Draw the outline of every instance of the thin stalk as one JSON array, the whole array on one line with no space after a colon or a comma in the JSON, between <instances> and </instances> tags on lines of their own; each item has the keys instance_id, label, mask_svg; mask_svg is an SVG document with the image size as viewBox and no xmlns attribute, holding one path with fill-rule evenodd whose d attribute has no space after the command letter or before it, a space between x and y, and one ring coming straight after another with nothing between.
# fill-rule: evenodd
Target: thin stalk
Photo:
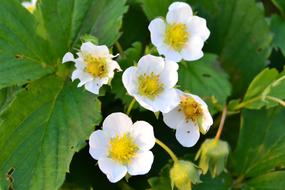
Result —
<instances>
[{"instance_id":1,"label":"thin stalk","mask_svg":"<svg viewBox=\"0 0 285 190\"><path fill-rule=\"evenodd\" d=\"M115 43L115 45L116 47L119 52L120 55L123 56L124 56L124 52L122 47L118 41Z\"/></svg>"},{"instance_id":2,"label":"thin stalk","mask_svg":"<svg viewBox=\"0 0 285 190\"><path fill-rule=\"evenodd\" d=\"M216 134L215 139L216 141L219 140L224 126L225 121L227 114L227 106L225 106L223 110L221 119L218 130Z\"/></svg>"},{"instance_id":3,"label":"thin stalk","mask_svg":"<svg viewBox=\"0 0 285 190\"><path fill-rule=\"evenodd\" d=\"M156 139L156 144L157 144L166 151L174 162L177 162L178 160L178 158L177 157L171 149L161 141L158 139Z\"/></svg>"},{"instance_id":4,"label":"thin stalk","mask_svg":"<svg viewBox=\"0 0 285 190\"><path fill-rule=\"evenodd\" d=\"M284 107L285 107L285 102L282 100L275 97L270 96L266 96L266 98L273 101L278 103Z\"/></svg>"},{"instance_id":5,"label":"thin stalk","mask_svg":"<svg viewBox=\"0 0 285 190\"><path fill-rule=\"evenodd\" d=\"M126 114L129 115L136 101L134 98L133 98L128 107Z\"/></svg>"}]
</instances>

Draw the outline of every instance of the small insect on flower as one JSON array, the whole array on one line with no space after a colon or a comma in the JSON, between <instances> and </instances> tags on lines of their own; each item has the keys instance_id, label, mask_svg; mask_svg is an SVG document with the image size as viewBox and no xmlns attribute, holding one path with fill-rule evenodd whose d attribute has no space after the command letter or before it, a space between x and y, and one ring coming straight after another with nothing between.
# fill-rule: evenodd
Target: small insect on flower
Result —
<instances>
[{"instance_id":1,"label":"small insect on flower","mask_svg":"<svg viewBox=\"0 0 285 190\"><path fill-rule=\"evenodd\" d=\"M22 4L29 12L33 13L36 8L36 6L37 0L33 0L31 1L26 1L22 2Z\"/></svg>"},{"instance_id":2,"label":"small insect on flower","mask_svg":"<svg viewBox=\"0 0 285 190\"><path fill-rule=\"evenodd\" d=\"M138 121L132 124L132 120L125 114L121 113L111 113L104 121L102 130L97 130L90 135L89 142L90 147L89 152L94 159L98 160L98 165L101 171L106 174L109 181L113 183L117 182L121 179L128 173L133 176L146 174L150 171L154 158L153 153L149 150L155 145L155 140L153 128L150 124L144 121Z\"/></svg>"},{"instance_id":3,"label":"small insect on flower","mask_svg":"<svg viewBox=\"0 0 285 190\"><path fill-rule=\"evenodd\" d=\"M168 113L163 113L163 119L166 125L171 128L176 129L176 137L180 144L185 147L191 147L195 145L199 139L200 133L205 134L213 123L212 115L209 113L207 104L199 97L195 95L181 92L182 91L177 90L180 95L180 104Z\"/></svg>"},{"instance_id":4,"label":"small insect on flower","mask_svg":"<svg viewBox=\"0 0 285 190\"><path fill-rule=\"evenodd\" d=\"M167 112L177 106L179 102L179 97L177 92L174 88L178 80L178 65L176 62L165 60L161 57L154 56L150 55L144 55L139 61L137 66L130 67L124 72L122 77L123 83L129 94L134 97L139 104L143 107L154 112Z\"/></svg>"},{"instance_id":5,"label":"small insect on flower","mask_svg":"<svg viewBox=\"0 0 285 190\"><path fill-rule=\"evenodd\" d=\"M200 59L203 55L202 49L204 45L204 42L209 38L210 32L206 24L206 20L198 16L194 16L191 7L187 3L181 2L173 2L169 7L165 22L162 18L157 18L151 21L148 28L149 28L151 35L151 41L156 47L159 53L163 55L167 58L174 61L178 62L182 59L190 61Z\"/></svg>"},{"instance_id":6,"label":"small insect on flower","mask_svg":"<svg viewBox=\"0 0 285 190\"><path fill-rule=\"evenodd\" d=\"M109 53L109 49L105 45L97 46L90 42L86 42L81 45L80 52L77 53L78 57L75 59L72 53L69 52L65 54L62 60L62 63L68 62L70 61L75 62L75 69L72 74L72 82L76 79L81 80L77 87L85 86L85 89L95 94L99 94L99 90L104 84L108 84L109 80L113 78L114 74L114 70L121 70L119 64L115 61L111 59L115 57Z\"/></svg>"}]
</instances>

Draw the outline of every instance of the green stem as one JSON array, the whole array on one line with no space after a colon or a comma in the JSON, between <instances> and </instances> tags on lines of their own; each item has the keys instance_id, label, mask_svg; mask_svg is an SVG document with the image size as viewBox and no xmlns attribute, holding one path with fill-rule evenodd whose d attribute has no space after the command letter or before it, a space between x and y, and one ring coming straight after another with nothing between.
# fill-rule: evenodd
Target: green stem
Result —
<instances>
[{"instance_id":1,"label":"green stem","mask_svg":"<svg viewBox=\"0 0 285 190\"><path fill-rule=\"evenodd\" d=\"M115 43L117 50L118 50L120 55L123 56L124 56L124 52L122 47L118 41Z\"/></svg>"},{"instance_id":2,"label":"green stem","mask_svg":"<svg viewBox=\"0 0 285 190\"><path fill-rule=\"evenodd\" d=\"M236 189L240 189L242 185L244 178L243 174L242 176L239 176L233 183L233 188Z\"/></svg>"},{"instance_id":3,"label":"green stem","mask_svg":"<svg viewBox=\"0 0 285 190\"><path fill-rule=\"evenodd\" d=\"M250 104L262 98L260 97L262 96L258 96L256 97L246 101L242 102L235 107L234 110L238 110L245 107L249 104Z\"/></svg>"},{"instance_id":4,"label":"green stem","mask_svg":"<svg viewBox=\"0 0 285 190\"><path fill-rule=\"evenodd\" d=\"M161 141L158 139L156 139L156 144L157 144L167 152L174 162L177 162L178 160L178 158L177 157L171 149Z\"/></svg>"},{"instance_id":5,"label":"green stem","mask_svg":"<svg viewBox=\"0 0 285 190\"><path fill-rule=\"evenodd\" d=\"M136 101L134 98L133 98L131 102L128 107L126 114L129 115Z\"/></svg>"},{"instance_id":6,"label":"green stem","mask_svg":"<svg viewBox=\"0 0 285 190\"><path fill-rule=\"evenodd\" d=\"M282 100L275 97L270 96L266 96L266 98L273 101L278 103L284 107L285 107L285 102Z\"/></svg>"}]
</instances>

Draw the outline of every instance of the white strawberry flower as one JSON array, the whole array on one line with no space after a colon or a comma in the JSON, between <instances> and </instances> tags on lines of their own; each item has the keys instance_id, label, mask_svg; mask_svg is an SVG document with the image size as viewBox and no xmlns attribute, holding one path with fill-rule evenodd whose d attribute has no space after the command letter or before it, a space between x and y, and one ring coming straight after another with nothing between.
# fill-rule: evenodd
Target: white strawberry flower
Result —
<instances>
[{"instance_id":1,"label":"white strawberry flower","mask_svg":"<svg viewBox=\"0 0 285 190\"><path fill-rule=\"evenodd\" d=\"M187 147L191 147L195 145L199 139L200 135L200 131L203 134L207 133L210 127L214 123L211 115L209 112L207 104L199 97L195 95L181 92L182 91L178 91L180 95L180 104L168 113L163 113L163 119L166 125L171 128L176 130L176 138L182 146Z\"/></svg>"},{"instance_id":2,"label":"white strawberry flower","mask_svg":"<svg viewBox=\"0 0 285 190\"><path fill-rule=\"evenodd\" d=\"M122 77L123 83L129 95L133 96L140 105L145 108L154 112L167 112L177 106L179 102L179 97L177 92L174 88L178 80L178 63L168 60L166 60L161 57L154 56L150 55L144 55L139 61L137 66L132 66L125 70Z\"/></svg>"},{"instance_id":3,"label":"white strawberry flower","mask_svg":"<svg viewBox=\"0 0 285 190\"><path fill-rule=\"evenodd\" d=\"M144 121L138 121L134 123L132 121L126 114L120 113L112 113L104 119L102 130L97 130L90 135L89 142L90 147L89 152L94 159L98 160L98 165L101 171L106 175L110 182L115 183L122 179L127 173L132 176L139 175L144 175L150 171L154 158L153 154L150 150L155 144L155 140L153 128L150 124Z\"/></svg>"},{"instance_id":4,"label":"white strawberry flower","mask_svg":"<svg viewBox=\"0 0 285 190\"><path fill-rule=\"evenodd\" d=\"M149 28L151 35L151 41L156 47L159 53L169 59L178 62L182 59L190 61L199 59L204 55L202 50L204 43L208 38L211 33L207 27L205 19L197 16L194 16L191 7L187 3L181 2L174 2L169 6L168 11L166 18L166 21L161 18L157 18L151 21L148 28Z\"/></svg>"},{"instance_id":5,"label":"white strawberry flower","mask_svg":"<svg viewBox=\"0 0 285 190\"><path fill-rule=\"evenodd\" d=\"M77 53L78 58L75 59L72 53L69 52L65 54L62 60L62 63L68 62L70 61L75 62L76 69L73 72L71 78L73 82L76 78L80 80L78 87L85 86L85 89L95 94L99 94L99 90L104 84L108 84L109 81L113 78L114 74L114 70L121 70L120 65L115 61L111 59L115 57L109 53L108 47L104 45L97 46L90 42L86 42L81 45L80 52Z\"/></svg>"},{"instance_id":6,"label":"white strawberry flower","mask_svg":"<svg viewBox=\"0 0 285 190\"><path fill-rule=\"evenodd\" d=\"M26 1L22 2L22 6L24 6L29 12L33 13L36 8L36 6L37 0L34 0L30 1Z\"/></svg>"}]
</instances>

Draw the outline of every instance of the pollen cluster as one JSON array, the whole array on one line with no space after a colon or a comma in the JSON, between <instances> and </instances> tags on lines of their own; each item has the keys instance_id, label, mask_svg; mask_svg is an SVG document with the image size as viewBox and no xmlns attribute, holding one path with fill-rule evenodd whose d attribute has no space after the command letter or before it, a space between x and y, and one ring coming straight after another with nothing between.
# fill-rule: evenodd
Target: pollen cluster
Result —
<instances>
[{"instance_id":1,"label":"pollen cluster","mask_svg":"<svg viewBox=\"0 0 285 190\"><path fill-rule=\"evenodd\" d=\"M89 73L95 77L97 77L101 78L106 77L108 73L107 62L106 58L98 57L90 55L86 55L84 56L84 60L86 64L86 66L85 71Z\"/></svg>"},{"instance_id":2,"label":"pollen cluster","mask_svg":"<svg viewBox=\"0 0 285 190\"><path fill-rule=\"evenodd\" d=\"M203 112L200 104L195 101L194 98L190 97L185 97L185 96L181 98L180 105L179 104L180 108L179 110L182 111L185 117L186 121L189 121L191 119L194 123L198 122L198 119L202 116Z\"/></svg>"},{"instance_id":3,"label":"pollen cluster","mask_svg":"<svg viewBox=\"0 0 285 190\"><path fill-rule=\"evenodd\" d=\"M177 51L181 51L184 47L186 43L188 40L188 35L187 28L185 24L172 24L167 26L165 34L165 39L164 39L166 44L167 44L175 50Z\"/></svg>"},{"instance_id":4,"label":"pollen cluster","mask_svg":"<svg viewBox=\"0 0 285 190\"><path fill-rule=\"evenodd\" d=\"M139 75L138 82L138 91L140 95L147 97L151 99L153 99L161 93L163 89L163 85L160 81L159 75L155 75L153 72L149 75L144 74L140 76Z\"/></svg>"},{"instance_id":5,"label":"pollen cluster","mask_svg":"<svg viewBox=\"0 0 285 190\"><path fill-rule=\"evenodd\" d=\"M119 162L122 164L127 164L132 161L133 158L135 157L138 150L138 146L135 143L131 136L127 134L124 135L120 137L118 135L110 140L110 145L109 154L110 158Z\"/></svg>"}]
</instances>

